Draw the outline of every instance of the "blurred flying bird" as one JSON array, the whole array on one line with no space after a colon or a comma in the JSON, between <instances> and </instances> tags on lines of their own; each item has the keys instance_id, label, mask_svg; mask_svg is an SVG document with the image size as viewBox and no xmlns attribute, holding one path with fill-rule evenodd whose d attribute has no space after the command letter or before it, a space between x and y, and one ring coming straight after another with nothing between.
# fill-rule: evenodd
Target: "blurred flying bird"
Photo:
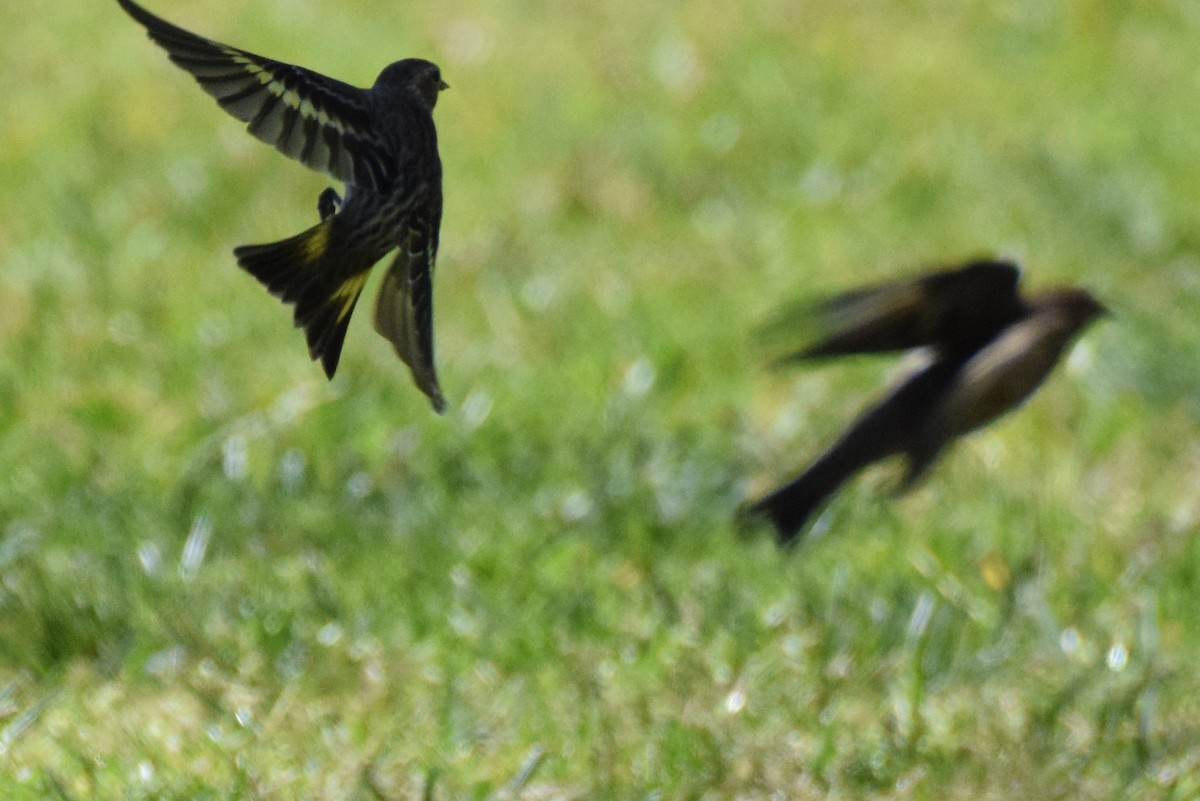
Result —
<instances>
[{"instance_id":1,"label":"blurred flying bird","mask_svg":"<svg viewBox=\"0 0 1200 801\"><path fill-rule=\"evenodd\" d=\"M320 360L329 379L335 374L349 321L373 265L391 251L399 249L382 283L375 311L375 330L390 341L437 412L445 409L433 359L432 282L442 211L442 171L432 113L440 91L448 88L435 64L419 59L405 59L386 66L370 89L360 89L309 70L202 38L156 17L130 0L117 0L159 46L231 115L248 124L248 132L286 155L345 184L343 196L330 187L317 198L320 223L297 235L271 244L240 246L234 252L239 264L285 303L294 305L294 323L305 330L311 358Z\"/></svg>"},{"instance_id":2,"label":"blurred flying bird","mask_svg":"<svg viewBox=\"0 0 1200 801\"><path fill-rule=\"evenodd\" d=\"M798 539L811 515L847 480L869 464L900 454L906 459L906 471L899 488L907 489L917 482L953 440L983 426L1020 405L1042 384L1078 333L1106 310L1093 296L1077 288L1059 288L1022 299L1017 290L1019 271L1014 263L1003 261L976 261L960 267L848 292L817 305L813 313L824 335L818 342L788 356L791 361L842 355L902 351L920 347L930 348L931 359L852 423L842 436L797 478L753 504L749 511L772 521L782 545Z\"/></svg>"}]
</instances>

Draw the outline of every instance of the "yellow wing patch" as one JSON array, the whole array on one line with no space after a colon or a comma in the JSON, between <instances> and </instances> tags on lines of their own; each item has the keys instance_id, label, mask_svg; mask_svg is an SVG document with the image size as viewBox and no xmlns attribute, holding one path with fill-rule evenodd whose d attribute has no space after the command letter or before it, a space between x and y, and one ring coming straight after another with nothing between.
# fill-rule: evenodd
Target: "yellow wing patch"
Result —
<instances>
[{"instance_id":1,"label":"yellow wing patch","mask_svg":"<svg viewBox=\"0 0 1200 801\"><path fill-rule=\"evenodd\" d=\"M346 279L331 296L331 301L340 304L337 317L339 323L345 319L351 312L358 297L361 293L369 275L369 270L360 272Z\"/></svg>"},{"instance_id":2,"label":"yellow wing patch","mask_svg":"<svg viewBox=\"0 0 1200 801\"><path fill-rule=\"evenodd\" d=\"M322 224L314 227L310 236L306 237L302 242L304 263L309 264L314 264L324 255L329 243L332 226L331 221L327 221Z\"/></svg>"}]
</instances>

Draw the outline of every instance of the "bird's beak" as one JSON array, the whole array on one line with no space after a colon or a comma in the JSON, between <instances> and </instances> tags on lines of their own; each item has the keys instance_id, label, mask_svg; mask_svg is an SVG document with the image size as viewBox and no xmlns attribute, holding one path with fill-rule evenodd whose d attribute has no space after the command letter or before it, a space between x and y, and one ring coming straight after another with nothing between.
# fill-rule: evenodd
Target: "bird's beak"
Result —
<instances>
[{"instance_id":1,"label":"bird's beak","mask_svg":"<svg viewBox=\"0 0 1200 801\"><path fill-rule=\"evenodd\" d=\"M448 84L443 80L439 80L438 91L443 91L450 88L449 84Z\"/></svg>"}]
</instances>

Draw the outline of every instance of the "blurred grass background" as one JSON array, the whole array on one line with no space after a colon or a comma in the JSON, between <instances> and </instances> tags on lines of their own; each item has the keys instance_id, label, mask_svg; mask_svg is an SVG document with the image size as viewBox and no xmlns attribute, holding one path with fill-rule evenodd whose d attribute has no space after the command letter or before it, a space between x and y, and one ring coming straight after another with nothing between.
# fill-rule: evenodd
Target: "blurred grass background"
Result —
<instances>
[{"instance_id":1,"label":"blurred grass background","mask_svg":"<svg viewBox=\"0 0 1200 801\"><path fill-rule=\"evenodd\" d=\"M438 61L451 87L436 110L446 175L446 208L435 293L438 360L451 411L438 419L360 310L336 381L326 384L284 308L234 265L232 246L283 238L312 223L323 180L248 137L113 4L7 4L0 187L0 792L7 798L397 799L402 798L1193 798L1200 790L1198 675L1200 330L1200 12L1191 2L896 2L608 3L159 0L150 10L205 35L366 86L387 62L410 55ZM892 373L877 361L787 374L767 371L753 331L778 303L989 251L1024 259L1029 284L1081 283L1114 308L1028 408L957 447L922 488L898 501L887 494L895 471L872 469L831 504L819 536L789 555L733 521L741 500L800 469Z\"/></svg>"}]
</instances>

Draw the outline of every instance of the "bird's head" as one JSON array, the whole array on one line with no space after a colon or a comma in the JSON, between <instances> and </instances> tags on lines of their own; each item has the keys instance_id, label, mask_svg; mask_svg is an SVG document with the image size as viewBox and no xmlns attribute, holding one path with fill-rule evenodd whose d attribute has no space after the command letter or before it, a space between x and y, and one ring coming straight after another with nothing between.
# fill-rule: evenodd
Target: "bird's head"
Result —
<instances>
[{"instance_id":1,"label":"bird's head","mask_svg":"<svg viewBox=\"0 0 1200 801\"><path fill-rule=\"evenodd\" d=\"M438 66L426 60L413 58L399 61L391 64L382 71L375 82L374 88L393 92L399 90L414 94L431 110L435 107L439 92L450 87L443 79Z\"/></svg>"},{"instance_id":2,"label":"bird's head","mask_svg":"<svg viewBox=\"0 0 1200 801\"><path fill-rule=\"evenodd\" d=\"M1086 290L1070 287L1069 288L1051 289L1038 294L1033 304L1035 307L1052 311L1074 331L1081 330L1097 319L1110 314L1110 310Z\"/></svg>"},{"instance_id":3,"label":"bird's head","mask_svg":"<svg viewBox=\"0 0 1200 801\"><path fill-rule=\"evenodd\" d=\"M1065 313L1082 326L1087 324L1100 317L1110 315L1110 310L1091 294L1081 289L1068 289L1059 291L1059 304Z\"/></svg>"}]
</instances>

